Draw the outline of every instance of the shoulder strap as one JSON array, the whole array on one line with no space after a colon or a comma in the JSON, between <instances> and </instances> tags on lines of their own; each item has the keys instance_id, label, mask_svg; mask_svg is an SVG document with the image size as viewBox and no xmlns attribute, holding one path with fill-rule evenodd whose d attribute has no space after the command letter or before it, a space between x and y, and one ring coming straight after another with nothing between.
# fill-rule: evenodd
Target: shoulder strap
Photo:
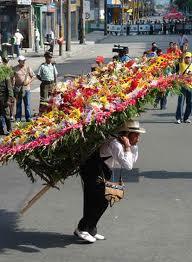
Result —
<instances>
[{"instance_id":1,"label":"shoulder strap","mask_svg":"<svg viewBox=\"0 0 192 262\"><path fill-rule=\"evenodd\" d=\"M191 62L186 69L184 71L182 75L184 75L191 65Z\"/></svg>"},{"instance_id":2,"label":"shoulder strap","mask_svg":"<svg viewBox=\"0 0 192 262\"><path fill-rule=\"evenodd\" d=\"M55 67L55 63L52 63L54 76L54 80L55 84L57 81L56 70L55 72L56 68Z\"/></svg>"}]
</instances>

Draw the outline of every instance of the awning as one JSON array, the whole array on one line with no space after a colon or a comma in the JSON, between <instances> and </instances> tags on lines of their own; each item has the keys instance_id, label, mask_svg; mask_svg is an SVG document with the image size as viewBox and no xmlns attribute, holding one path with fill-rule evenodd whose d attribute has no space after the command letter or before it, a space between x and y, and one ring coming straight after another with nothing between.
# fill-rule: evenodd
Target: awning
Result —
<instances>
[{"instance_id":1,"label":"awning","mask_svg":"<svg viewBox=\"0 0 192 262\"><path fill-rule=\"evenodd\" d=\"M178 11L174 8L170 11L170 12L164 15L163 19L184 19L185 17L182 13Z\"/></svg>"}]
</instances>

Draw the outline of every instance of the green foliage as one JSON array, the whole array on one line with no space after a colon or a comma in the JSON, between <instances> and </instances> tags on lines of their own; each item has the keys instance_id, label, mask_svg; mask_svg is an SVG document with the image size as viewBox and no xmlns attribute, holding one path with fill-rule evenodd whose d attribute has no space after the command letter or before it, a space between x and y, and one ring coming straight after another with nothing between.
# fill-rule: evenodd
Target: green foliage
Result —
<instances>
[{"instance_id":1,"label":"green foliage","mask_svg":"<svg viewBox=\"0 0 192 262\"><path fill-rule=\"evenodd\" d=\"M0 68L0 82L6 79L6 78L10 78L12 76L13 72L11 68L7 66L1 65Z\"/></svg>"},{"instance_id":2,"label":"green foliage","mask_svg":"<svg viewBox=\"0 0 192 262\"><path fill-rule=\"evenodd\" d=\"M174 4L178 6L179 9L181 9L185 7L192 7L192 0L184 0L186 1L180 0L175 0L174 3Z\"/></svg>"}]
</instances>

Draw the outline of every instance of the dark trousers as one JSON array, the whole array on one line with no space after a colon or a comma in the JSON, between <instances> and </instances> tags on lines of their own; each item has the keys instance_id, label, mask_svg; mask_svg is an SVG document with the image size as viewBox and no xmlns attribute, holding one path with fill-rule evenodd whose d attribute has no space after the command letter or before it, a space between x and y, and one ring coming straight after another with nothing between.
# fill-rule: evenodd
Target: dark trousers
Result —
<instances>
[{"instance_id":1,"label":"dark trousers","mask_svg":"<svg viewBox=\"0 0 192 262\"><path fill-rule=\"evenodd\" d=\"M155 105L158 105L160 101L160 108L162 109L166 109L167 105L167 94L164 94L161 93L157 94L157 96L155 100Z\"/></svg>"},{"instance_id":2,"label":"dark trousers","mask_svg":"<svg viewBox=\"0 0 192 262\"><path fill-rule=\"evenodd\" d=\"M190 90L186 88L182 87L181 92L182 94L178 96L178 100L176 114L176 120L182 120L182 118L185 122L188 119L191 113L192 107L192 94L191 90ZM185 112L183 117L183 113L184 103L186 99L186 107Z\"/></svg>"},{"instance_id":3,"label":"dark trousers","mask_svg":"<svg viewBox=\"0 0 192 262\"><path fill-rule=\"evenodd\" d=\"M8 102L3 99L5 98L0 98L0 134L5 134L10 131L11 131L11 123L10 119L9 110L7 103Z\"/></svg>"},{"instance_id":4,"label":"dark trousers","mask_svg":"<svg viewBox=\"0 0 192 262\"><path fill-rule=\"evenodd\" d=\"M108 206L108 201L106 200L104 195L105 191L105 186L103 182L91 181L89 181L93 179L89 177L93 175L91 173L87 176L81 176L83 181L84 187L84 202L83 217L80 221L78 225L78 229L81 231L85 231L90 233L93 237L97 232L97 224L99 220L107 208Z\"/></svg>"},{"instance_id":5,"label":"dark trousers","mask_svg":"<svg viewBox=\"0 0 192 262\"><path fill-rule=\"evenodd\" d=\"M44 83L43 81L40 85L40 100L39 113L41 113L46 112L48 104L49 97L52 90L54 86L54 83L48 84Z\"/></svg>"}]
</instances>

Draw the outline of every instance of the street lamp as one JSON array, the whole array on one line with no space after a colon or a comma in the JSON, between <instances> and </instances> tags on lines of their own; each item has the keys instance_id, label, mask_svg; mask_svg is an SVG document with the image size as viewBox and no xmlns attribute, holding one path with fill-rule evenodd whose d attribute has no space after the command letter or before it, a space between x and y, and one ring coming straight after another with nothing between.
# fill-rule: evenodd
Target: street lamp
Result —
<instances>
[{"instance_id":1,"label":"street lamp","mask_svg":"<svg viewBox=\"0 0 192 262\"><path fill-rule=\"evenodd\" d=\"M108 21L107 16L107 10L108 12L107 7L107 0L104 0L104 35L107 35L107 19Z\"/></svg>"},{"instance_id":2,"label":"street lamp","mask_svg":"<svg viewBox=\"0 0 192 262\"><path fill-rule=\"evenodd\" d=\"M81 44L85 44L85 15L84 4L84 0L80 0L80 36L79 40L80 38L79 43Z\"/></svg>"},{"instance_id":3,"label":"street lamp","mask_svg":"<svg viewBox=\"0 0 192 262\"><path fill-rule=\"evenodd\" d=\"M62 56L63 52L63 48L62 43L63 45L62 41L63 35L63 4L62 0L60 0L59 3L60 18L58 19L60 20L59 23L59 36L60 40L59 45L59 56Z\"/></svg>"},{"instance_id":4,"label":"street lamp","mask_svg":"<svg viewBox=\"0 0 192 262\"><path fill-rule=\"evenodd\" d=\"M71 0L67 0L66 2L67 6L66 24L66 51L71 51Z\"/></svg>"}]
</instances>

